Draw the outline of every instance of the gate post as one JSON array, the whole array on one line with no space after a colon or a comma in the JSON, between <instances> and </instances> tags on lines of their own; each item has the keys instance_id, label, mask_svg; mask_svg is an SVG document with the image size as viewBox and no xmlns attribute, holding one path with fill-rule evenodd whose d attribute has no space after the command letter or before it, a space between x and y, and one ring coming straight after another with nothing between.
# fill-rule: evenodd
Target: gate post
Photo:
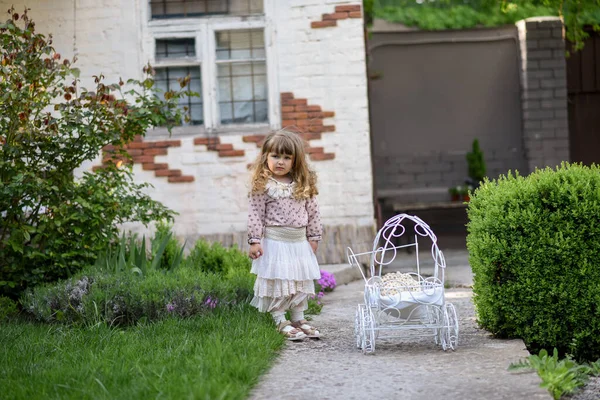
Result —
<instances>
[{"instance_id":1,"label":"gate post","mask_svg":"<svg viewBox=\"0 0 600 400\"><path fill-rule=\"evenodd\" d=\"M530 173L536 168L554 167L569 159L569 141L565 50L564 31L561 19L557 17L534 17L516 22L518 30L520 45L522 117L523 125L523 144Z\"/></svg>"}]
</instances>

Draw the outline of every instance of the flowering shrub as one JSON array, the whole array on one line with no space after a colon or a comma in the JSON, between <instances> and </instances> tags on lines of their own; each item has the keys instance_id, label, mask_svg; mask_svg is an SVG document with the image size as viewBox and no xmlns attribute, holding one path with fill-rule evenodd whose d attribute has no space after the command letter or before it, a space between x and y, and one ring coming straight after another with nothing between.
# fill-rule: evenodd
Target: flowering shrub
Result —
<instances>
[{"instance_id":1,"label":"flowering shrub","mask_svg":"<svg viewBox=\"0 0 600 400\"><path fill-rule=\"evenodd\" d=\"M333 291L336 286L336 282L335 277L333 274L323 270L321 270L321 279L318 280L318 283L321 288L323 292L329 292Z\"/></svg>"},{"instance_id":2,"label":"flowering shrub","mask_svg":"<svg viewBox=\"0 0 600 400\"><path fill-rule=\"evenodd\" d=\"M23 311L37 320L47 322L81 323L86 324L104 321L112 325L130 325L142 321L152 321L171 316L187 317L212 311L217 308L226 307L241 303L247 303L252 298L254 279L248 268L234 268L230 266L220 273L202 271L197 264L183 262L178 268L167 270L160 268L148 268L144 274L132 274L128 270L114 269L98 269L93 266L70 278L50 285L41 285L27 291L22 297ZM247 257L237 249L215 248L215 252L224 253L228 261L240 260L247 264ZM212 251L209 246L204 246L206 251Z\"/></svg>"},{"instance_id":3,"label":"flowering shrub","mask_svg":"<svg viewBox=\"0 0 600 400\"><path fill-rule=\"evenodd\" d=\"M172 218L173 212L147 194L148 183L139 184L134 181L130 157L123 147L152 127L169 125L181 118L178 103L189 80L180 80L180 90L164 93L164 101L148 93L157 93L151 68L145 67L142 81L132 80L106 84L102 75L95 76L95 85L88 90L81 86L78 69L72 67L76 60L61 60L61 55L51 47L51 40L35 31L35 24L25 12L19 15L11 7L9 20L3 22L0 31L0 91L2 98L0 105L0 227L0 294L15 299L28 287L61 279L79 271L95 260L97 253L118 237L118 228L125 222L147 223ZM103 148L111 149L111 162L97 172L87 171L77 179L73 171L86 161L93 161Z\"/></svg>"},{"instance_id":4,"label":"flowering shrub","mask_svg":"<svg viewBox=\"0 0 600 400\"><path fill-rule=\"evenodd\" d=\"M321 278L315 284L315 289L316 295L309 299L308 310L305 312L308 314L318 314L321 312L322 306L321 300L324 296L326 292L332 292L337 285L335 278L333 274L323 270L320 270Z\"/></svg>"}]
</instances>

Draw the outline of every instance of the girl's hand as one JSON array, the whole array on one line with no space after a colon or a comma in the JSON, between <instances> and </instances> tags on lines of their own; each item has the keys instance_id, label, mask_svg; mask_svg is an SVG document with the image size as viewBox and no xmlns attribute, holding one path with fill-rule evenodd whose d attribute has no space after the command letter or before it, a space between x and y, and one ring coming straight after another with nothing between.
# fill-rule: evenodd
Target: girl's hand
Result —
<instances>
[{"instance_id":1,"label":"girl's hand","mask_svg":"<svg viewBox=\"0 0 600 400\"><path fill-rule=\"evenodd\" d=\"M252 259L257 259L261 256L263 255L263 251L262 247L260 243L257 243L250 245L249 256Z\"/></svg>"},{"instance_id":2,"label":"girl's hand","mask_svg":"<svg viewBox=\"0 0 600 400\"><path fill-rule=\"evenodd\" d=\"M314 253L316 254L318 247L318 241L309 241L309 243Z\"/></svg>"}]
</instances>

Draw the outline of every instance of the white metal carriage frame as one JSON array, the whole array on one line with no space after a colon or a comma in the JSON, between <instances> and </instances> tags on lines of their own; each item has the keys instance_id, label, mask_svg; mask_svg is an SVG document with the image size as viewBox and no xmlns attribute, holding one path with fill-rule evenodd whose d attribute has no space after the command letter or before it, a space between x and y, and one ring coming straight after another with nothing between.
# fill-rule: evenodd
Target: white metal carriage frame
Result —
<instances>
[{"instance_id":1,"label":"white metal carriage frame","mask_svg":"<svg viewBox=\"0 0 600 400\"><path fill-rule=\"evenodd\" d=\"M351 248L347 249L348 262L359 269L365 282L364 303L357 306L355 321L356 346L366 354L375 352L375 344L377 339L400 337L405 336L401 331L411 330L417 336L431 336L436 344L441 346L443 350L453 350L458 346L459 326L456 310L453 304L446 301L444 291L445 259L437 244L437 238L428 225L418 217L405 214L398 214L388 220L378 232L375 238L372 251L355 254ZM394 261L400 249L405 249L413 247L416 260L415 272L408 272L414 280L414 284L401 285L394 294L386 287L382 278L382 269ZM432 276L422 276L419 255L419 239L424 240L427 236L431 241L431 253L434 263ZM414 242L401 245L396 245L400 237L408 237L406 222L411 220L414 225ZM361 256L370 258L370 276L366 277L359 260Z\"/></svg>"}]
</instances>

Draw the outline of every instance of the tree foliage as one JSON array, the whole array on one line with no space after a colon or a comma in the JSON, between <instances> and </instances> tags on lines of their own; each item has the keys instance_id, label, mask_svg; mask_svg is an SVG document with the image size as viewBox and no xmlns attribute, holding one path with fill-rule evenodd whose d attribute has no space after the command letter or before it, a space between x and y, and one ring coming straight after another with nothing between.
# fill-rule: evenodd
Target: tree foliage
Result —
<instances>
[{"instance_id":1,"label":"tree foliage","mask_svg":"<svg viewBox=\"0 0 600 400\"><path fill-rule=\"evenodd\" d=\"M596 30L600 29L600 0L374 0L374 5L371 1L365 2L365 13L368 4L374 18L379 18L427 30L462 29L477 27L490 27L513 23L526 18L538 16L562 16L566 29L566 36L576 49L582 48L585 40L588 36L584 29L585 25L592 25Z\"/></svg>"},{"instance_id":2,"label":"tree foliage","mask_svg":"<svg viewBox=\"0 0 600 400\"><path fill-rule=\"evenodd\" d=\"M0 292L15 297L26 287L66 276L93 261L97 253L117 236L119 224L129 221L138 221L146 224L151 221L172 218L172 212L143 192L148 185L134 183L125 147L137 135L144 135L148 128L176 121L181 117L176 103L185 91L166 92L164 101L150 93L153 88L152 69L148 66L143 80L105 84L102 75L95 76L95 86L92 91L80 86L79 70L72 66L76 60L64 60L52 47L51 38L35 32L35 25L25 12L21 15L11 8L9 19L0 25L0 216ZM78 180L73 171L85 161L94 160L106 145L114 146L115 162L95 172L86 172ZM180 87L185 88L187 83L184 79Z\"/></svg>"}]
</instances>

